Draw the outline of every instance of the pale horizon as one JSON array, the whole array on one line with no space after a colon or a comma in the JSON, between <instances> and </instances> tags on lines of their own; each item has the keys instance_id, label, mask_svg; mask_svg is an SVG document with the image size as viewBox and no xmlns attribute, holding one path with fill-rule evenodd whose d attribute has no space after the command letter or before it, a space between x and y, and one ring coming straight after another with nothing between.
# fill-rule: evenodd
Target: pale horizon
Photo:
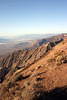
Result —
<instances>
[{"instance_id":1,"label":"pale horizon","mask_svg":"<svg viewBox=\"0 0 67 100\"><path fill-rule=\"evenodd\" d=\"M20 36L29 35L45 35L49 34L47 35L54 34L55 35L60 34L64 34L62 33L31 33L29 34L16 34L12 35L14 34L6 35L0 35L0 37L9 37L7 38L11 37L15 37L16 35L16 37Z\"/></svg>"}]
</instances>

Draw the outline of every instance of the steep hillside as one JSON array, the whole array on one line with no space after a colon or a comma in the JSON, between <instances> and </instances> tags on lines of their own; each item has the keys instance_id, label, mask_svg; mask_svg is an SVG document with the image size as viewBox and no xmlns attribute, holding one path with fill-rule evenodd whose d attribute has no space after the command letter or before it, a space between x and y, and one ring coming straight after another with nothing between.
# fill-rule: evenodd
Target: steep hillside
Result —
<instances>
[{"instance_id":1,"label":"steep hillside","mask_svg":"<svg viewBox=\"0 0 67 100\"><path fill-rule=\"evenodd\" d=\"M59 42L61 41L56 42L52 43L54 42L48 43L45 45L44 45L32 50L21 50L11 53L10 54L6 56L1 59L0 60L0 76L1 82L2 82L6 74L10 71L10 73L8 74L12 75L13 73L14 72L19 69L24 68L29 66L33 63L39 59L44 55L51 49L52 49L53 45L54 46Z\"/></svg>"},{"instance_id":2,"label":"steep hillside","mask_svg":"<svg viewBox=\"0 0 67 100\"><path fill-rule=\"evenodd\" d=\"M1 78L0 91L0 99L3 100L67 100L67 39L63 40L65 41L59 42L61 43L55 42L47 43L47 44L40 47L36 49L32 50L23 50L17 51L5 57L0 60L0 69L1 73L0 76L5 72L5 73ZM57 45L55 44L58 43ZM4 71L6 70L6 72Z\"/></svg>"}]
</instances>

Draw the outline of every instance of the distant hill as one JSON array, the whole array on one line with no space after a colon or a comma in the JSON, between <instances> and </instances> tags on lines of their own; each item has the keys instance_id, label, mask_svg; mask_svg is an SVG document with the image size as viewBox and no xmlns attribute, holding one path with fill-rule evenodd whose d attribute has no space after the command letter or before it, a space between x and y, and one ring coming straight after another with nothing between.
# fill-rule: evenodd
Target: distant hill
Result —
<instances>
[{"instance_id":1,"label":"distant hill","mask_svg":"<svg viewBox=\"0 0 67 100\"><path fill-rule=\"evenodd\" d=\"M38 34L37 35L29 35L27 39L24 38L24 37L22 38L22 36L21 36L21 39L19 39L19 37L13 40L9 40L9 39L6 40L5 38L4 42L1 42L1 45L0 45L0 57L4 56L5 55L11 52L16 51L16 50L25 49L25 50L30 50L38 47L49 42L55 42L55 41L59 41L62 40L67 37L67 34L59 34L59 35L52 36L53 34L50 35L50 34L46 34L46 36L44 34L42 34L43 37L42 39L37 39L35 37L38 37ZM32 37L32 39L29 39L30 37ZM41 34L39 36L41 38ZM45 37L48 36L48 38ZM27 36L25 35L25 37ZM33 37L34 37L34 38ZM24 38L24 39L23 38ZM34 38L35 38L35 39Z\"/></svg>"},{"instance_id":2,"label":"distant hill","mask_svg":"<svg viewBox=\"0 0 67 100\"><path fill-rule=\"evenodd\" d=\"M2 43L10 41L9 39L1 38L0 39L0 43Z\"/></svg>"},{"instance_id":3,"label":"distant hill","mask_svg":"<svg viewBox=\"0 0 67 100\"><path fill-rule=\"evenodd\" d=\"M27 34L23 35L17 37L16 35L15 39L31 39L29 40L36 39L40 39L49 37L57 35L58 34Z\"/></svg>"},{"instance_id":4,"label":"distant hill","mask_svg":"<svg viewBox=\"0 0 67 100\"><path fill-rule=\"evenodd\" d=\"M67 33L63 33L65 34L61 34L54 36L52 36L50 37L37 40L37 41L33 46L32 44L31 49L38 47L49 42L53 42L60 41L61 39L61 41L65 39L67 37Z\"/></svg>"}]
</instances>

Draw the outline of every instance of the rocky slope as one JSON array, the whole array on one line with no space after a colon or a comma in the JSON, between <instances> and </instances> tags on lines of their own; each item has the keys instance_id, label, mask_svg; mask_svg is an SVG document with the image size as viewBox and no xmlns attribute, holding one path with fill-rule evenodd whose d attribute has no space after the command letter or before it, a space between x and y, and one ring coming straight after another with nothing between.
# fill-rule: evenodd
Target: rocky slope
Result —
<instances>
[{"instance_id":1,"label":"rocky slope","mask_svg":"<svg viewBox=\"0 0 67 100\"><path fill-rule=\"evenodd\" d=\"M8 55L9 56L3 57L0 61L0 77L1 81L0 86L0 99L3 100L67 100L67 39L65 39L65 40L59 43L60 42L55 42L47 43L46 45L40 46L40 47L33 50L20 50ZM6 74L3 74L4 73Z\"/></svg>"},{"instance_id":2,"label":"rocky slope","mask_svg":"<svg viewBox=\"0 0 67 100\"><path fill-rule=\"evenodd\" d=\"M32 50L21 50L11 53L8 55L7 55L1 59L0 60L0 81L2 82L6 74L9 72L9 75L7 76L14 74L12 73L19 69L24 68L31 65L33 63L39 59L44 55L50 50L53 48L51 47L54 47L57 43L61 41L61 40L57 42L52 43L54 42L50 42L49 44L49 42L45 45L44 45Z\"/></svg>"}]
</instances>

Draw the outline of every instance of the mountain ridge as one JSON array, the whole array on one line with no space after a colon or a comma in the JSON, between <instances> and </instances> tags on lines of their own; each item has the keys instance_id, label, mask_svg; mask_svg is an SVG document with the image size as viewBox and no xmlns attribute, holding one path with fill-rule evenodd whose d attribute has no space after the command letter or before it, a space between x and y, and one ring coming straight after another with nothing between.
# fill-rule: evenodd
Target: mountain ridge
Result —
<instances>
[{"instance_id":1,"label":"mountain ridge","mask_svg":"<svg viewBox=\"0 0 67 100\"><path fill-rule=\"evenodd\" d=\"M15 67L13 67L17 69L14 69L11 71L15 70L14 71L21 68L28 66L33 63L33 62L38 60L39 59L44 55L50 50L53 48L51 47L54 47L57 43L61 42L61 40L57 42L52 43L54 42L50 42L49 44L49 42L46 44L35 49L31 50L19 50L9 54L1 59L0 58L0 62L1 72L3 69L1 68L6 68L4 70L4 74L5 74L10 71L7 70L11 70L11 66L13 66L13 63ZM2 76L1 74L0 76ZM2 72L1 73L2 75ZM3 78L2 79L3 81Z\"/></svg>"},{"instance_id":2,"label":"mountain ridge","mask_svg":"<svg viewBox=\"0 0 67 100\"><path fill-rule=\"evenodd\" d=\"M6 71L6 75L0 76L1 81L0 86L0 91L1 89L0 96L1 100L35 100L64 100L62 99L66 100L67 98L67 64L67 37L66 39L58 41L52 42L48 42L47 44L43 44L43 45L35 49L31 50L20 50L12 53L7 56L0 59L0 67L1 75ZM30 65L27 65L28 64Z\"/></svg>"}]
</instances>

